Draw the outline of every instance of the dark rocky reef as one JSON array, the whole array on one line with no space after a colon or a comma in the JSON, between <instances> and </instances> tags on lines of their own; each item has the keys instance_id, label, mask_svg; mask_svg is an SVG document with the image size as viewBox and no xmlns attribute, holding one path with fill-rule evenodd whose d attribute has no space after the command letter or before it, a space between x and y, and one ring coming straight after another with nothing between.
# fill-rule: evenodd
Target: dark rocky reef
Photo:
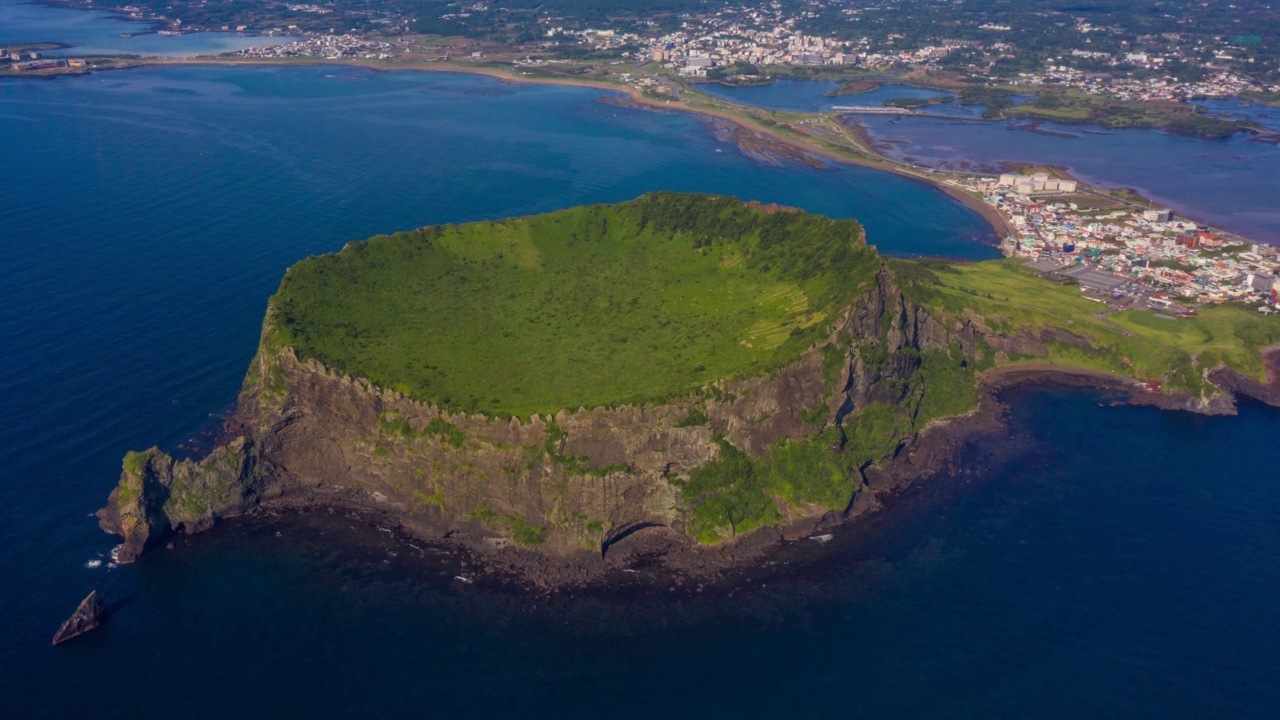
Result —
<instances>
[{"instance_id":1,"label":"dark rocky reef","mask_svg":"<svg viewBox=\"0 0 1280 720\"><path fill-rule=\"evenodd\" d=\"M311 361L301 362L291 348L260 347L226 430L227 440L204 459L176 461L158 448L127 455L119 484L99 514L102 529L125 537L117 559L131 562L172 532L196 532L276 498L350 504L380 510L420 537L470 537L475 548L540 563L588 564L634 544L699 553L725 552L696 545L689 532L692 519L678 480L718 457L721 437L746 455L760 457L780 441L812 439L826 428L848 422L869 406L905 404L923 350L960 351L970 358L985 356L995 367L981 376L979 406L963 419L943 418L912 431L889 457L859 469L847 506L839 509L774 499L785 525L753 535L725 534L720 547L802 536L878 507L884 494L949 467L966 436L1000 421L996 389L1024 382L1062 381L1120 391L1136 402L1210 413L1232 412L1235 392L1280 405L1276 363L1270 361L1267 385L1223 370L1207 376L1222 392L1208 398L1161 394L1132 379L1040 363L1000 366L1008 357L1047 357L1047 341L1090 347L1086 339L1059 328L995 331L977 317L954 317L914 303L900 289L889 265L882 266L874 285L854 300L837 321L829 338L840 366L833 379L829 371L831 348L813 347L788 366L764 376L726 381L661 405L581 408L521 420L447 412Z\"/></svg>"},{"instance_id":2,"label":"dark rocky reef","mask_svg":"<svg viewBox=\"0 0 1280 720\"><path fill-rule=\"evenodd\" d=\"M95 589L80 603L76 610L60 627L53 637L52 644L57 645L75 638L96 629L106 616L106 607Z\"/></svg>"}]
</instances>

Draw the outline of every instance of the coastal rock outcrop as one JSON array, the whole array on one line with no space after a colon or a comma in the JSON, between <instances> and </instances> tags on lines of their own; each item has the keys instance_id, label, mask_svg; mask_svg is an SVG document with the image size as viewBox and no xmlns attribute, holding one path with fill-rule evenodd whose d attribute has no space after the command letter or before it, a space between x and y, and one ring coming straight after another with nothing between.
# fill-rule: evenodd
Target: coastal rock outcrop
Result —
<instances>
[{"instance_id":1,"label":"coastal rock outcrop","mask_svg":"<svg viewBox=\"0 0 1280 720\"><path fill-rule=\"evenodd\" d=\"M104 531L122 536L125 542L114 551L114 558L121 563L131 563L151 547L174 531L197 532L209 528L216 518L236 513L261 491L259 477L254 473L259 457L251 452L244 437L237 437L218 447L200 461L187 460L179 461L155 447L126 455L120 481L110 495L106 506L98 511L99 525Z\"/></svg>"},{"instance_id":2,"label":"coastal rock outcrop","mask_svg":"<svg viewBox=\"0 0 1280 720\"><path fill-rule=\"evenodd\" d=\"M106 608L98 592L94 590L80 603L76 610L60 627L53 637L52 644L57 645L96 629L105 618Z\"/></svg>"}]
</instances>

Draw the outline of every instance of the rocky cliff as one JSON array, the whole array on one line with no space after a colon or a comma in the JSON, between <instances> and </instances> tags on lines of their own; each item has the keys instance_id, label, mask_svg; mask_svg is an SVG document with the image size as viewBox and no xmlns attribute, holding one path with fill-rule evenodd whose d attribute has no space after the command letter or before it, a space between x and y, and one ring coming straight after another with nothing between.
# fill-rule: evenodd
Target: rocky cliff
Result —
<instances>
[{"instance_id":1,"label":"rocky cliff","mask_svg":"<svg viewBox=\"0 0 1280 720\"><path fill-rule=\"evenodd\" d=\"M722 381L663 404L569 409L525 419L449 412L297 356L293 349L268 344L271 313L223 443L204 459L177 461L157 448L127 455L119 484L99 514L102 529L125 537L118 559L129 562L172 532L196 532L275 497L307 497L377 508L399 519L405 527L428 538L460 533L538 549L547 556L599 555L641 532L662 533L688 545L729 541L758 524L787 525L793 534L808 532L874 505L874 493L946 465L946 453L917 443L950 417L977 409L982 374L1010 358L1045 357L1047 341L1090 347L1088 340L1059 328L995 330L980 317L954 316L917 304L902 292L891 268L883 264L873 284L846 308L826 339L783 368L761 376ZM803 449L818 443L823 457L846 457L844 464L781 465L784 474L840 470L818 490L761 480L772 468L762 463L790 461L779 448ZM752 524L726 511L700 505L708 496L743 497L754 494L765 498ZM1136 381L1093 373L1092 380L1140 396L1158 396ZM1164 405L1222 411L1221 399L1161 397ZM707 468L727 468L722 485L706 485ZM1019 374L999 370L986 376L1004 383L1017 381ZM1022 379L1043 378L1053 367L1032 366ZM1250 390L1236 375L1232 389Z\"/></svg>"}]
</instances>

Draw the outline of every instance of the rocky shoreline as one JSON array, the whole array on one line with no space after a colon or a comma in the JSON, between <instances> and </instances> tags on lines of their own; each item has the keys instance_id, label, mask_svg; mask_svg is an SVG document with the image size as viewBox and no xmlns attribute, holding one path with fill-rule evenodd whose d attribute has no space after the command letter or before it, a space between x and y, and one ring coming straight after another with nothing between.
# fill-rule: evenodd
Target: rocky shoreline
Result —
<instances>
[{"instance_id":1,"label":"rocky shoreline","mask_svg":"<svg viewBox=\"0 0 1280 720\"><path fill-rule=\"evenodd\" d=\"M772 546L813 536L876 510L913 482L955 470L959 451L984 433L1000 431L1005 413L998 393L1013 386L1051 383L1114 392L1125 403L1209 414L1233 414L1236 393L1280 406L1280 352L1265 350L1266 383L1225 369L1201 370L1214 387L1206 394L1173 392L1157 383L1048 362L1051 343L1095 351L1088 338L1060 327L1008 326L968 313L950 313L913 301L889 263L883 263L832 324L829 337L764 375L727 379L660 403L571 409L523 418L451 412L297 355L292 346L272 344L274 313L269 307L260 346L222 441L203 459L179 460L157 448L127 454L119 483L98 515L102 529L126 538L116 557L129 563L175 534L203 532L222 519L260 511L326 505L368 509L407 533L475 553L489 573L537 588L586 586L635 563L658 566L682 576L711 577L756 563ZM836 456L852 443L863 455L852 465L791 464L778 471L798 482L830 477L837 494L804 496L784 486L749 485L756 467L782 448L815 443L818 456ZM767 501L770 509L748 517L740 504L699 516L696 504L709 496L687 494L688 483L709 467L727 475L712 490L737 493L729 503ZM915 416L925 392L959 394L950 411ZM923 367L941 356L960 364L931 389Z\"/></svg>"},{"instance_id":2,"label":"rocky shoreline","mask_svg":"<svg viewBox=\"0 0 1280 720\"><path fill-rule=\"evenodd\" d=\"M357 491L306 490L270 498L247 510L238 521L271 523L290 516L337 512L394 535L396 541L412 548L425 544L436 554L457 557L460 574L453 580L468 584L475 582L536 594L607 589L627 572L628 582L692 593L740 586L745 575L758 575L797 543L830 540L830 533L851 530L874 514L889 508L914 482L946 482L964 469L958 463L965 446L997 441L1008 433L1009 409L1001 398L1005 391L1017 388L1050 386L1114 394L1114 405L1144 406L1214 415L1234 414L1234 403L1224 401L1208 406L1191 406L1186 398L1154 392L1145 384L1107 373L1040 363L1029 363L992 370L983 378L978 408L968 414L936 421L891 459L865 469L866 485L844 512L761 529L717 546L702 546L668 527L640 534L597 555L554 556L501 539L461 530L432 535L402 523L395 512L373 506ZM1280 408L1280 351L1266 354L1270 382L1266 385L1226 370L1213 373L1215 381L1243 396ZM810 553L810 560L820 559L820 554Z\"/></svg>"}]
</instances>

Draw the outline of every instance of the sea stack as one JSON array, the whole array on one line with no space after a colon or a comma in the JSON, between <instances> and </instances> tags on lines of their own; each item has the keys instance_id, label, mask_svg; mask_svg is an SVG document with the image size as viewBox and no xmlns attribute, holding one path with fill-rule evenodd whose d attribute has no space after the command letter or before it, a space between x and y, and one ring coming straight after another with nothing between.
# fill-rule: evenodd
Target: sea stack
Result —
<instances>
[{"instance_id":1,"label":"sea stack","mask_svg":"<svg viewBox=\"0 0 1280 720\"><path fill-rule=\"evenodd\" d=\"M99 626L105 614L105 606L98 593L95 589L81 602L75 612L61 626L54 636L52 641L55 646L91 631Z\"/></svg>"}]
</instances>

